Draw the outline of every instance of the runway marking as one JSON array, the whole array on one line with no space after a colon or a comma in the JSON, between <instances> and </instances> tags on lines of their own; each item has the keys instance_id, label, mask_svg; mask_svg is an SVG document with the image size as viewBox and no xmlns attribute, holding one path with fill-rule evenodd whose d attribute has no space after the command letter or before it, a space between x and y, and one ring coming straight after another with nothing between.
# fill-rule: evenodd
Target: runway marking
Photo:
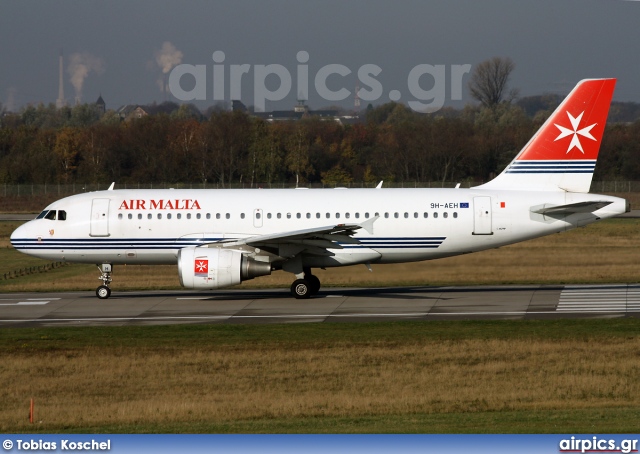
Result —
<instances>
[{"instance_id":1,"label":"runway marking","mask_svg":"<svg viewBox=\"0 0 640 454\"><path fill-rule=\"evenodd\" d=\"M557 311L562 312L575 311L593 313L620 312L624 313L633 312L640 312L640 288L621 285L622 286L599 287L591 289L580 286L565 286L560 295Z\"/></svg>"},{"instance_id":2,"label":"runway marking","mask_svg":"<svg viewBox=\"0 0 640 454\"><path fill-rule=\"evenodd\" d=\"M2 301L19 301L16 303L0 303L0 306L6 306L29 305L45 305L49 303L53 300L59 300L62 298L28 298L27 301L21 301L17 299L2 299Z\"/></svg>"},{"instance_id":3,"label":"runway marking","mask_svg":"<svg viewBox=\"0 0 640 454\"><path fill-rule=\"evenodd\" d=\"M424 312L412 313L375 313L371 314L363 313L339 314L300 314L266 315L239 315L185 316L149 317L113 317L48 319L44 318L32 319L0 319L0 323L27 323L32 322L45 323L68 322L121 322L144 321L181 320L220 320L243 319L290 319L313 318L350 318L395 317L406 318L410 317L443 316L468 316L487 315L491 316L500 315L510 315L517 316L551 314L557 314L557 311L510 311L504 312L486 311L484 312L463 312L441 313ZM574 311L568 310L561 313L566 314L584 314L584 310Z\"/></svg>"}]
</instances>

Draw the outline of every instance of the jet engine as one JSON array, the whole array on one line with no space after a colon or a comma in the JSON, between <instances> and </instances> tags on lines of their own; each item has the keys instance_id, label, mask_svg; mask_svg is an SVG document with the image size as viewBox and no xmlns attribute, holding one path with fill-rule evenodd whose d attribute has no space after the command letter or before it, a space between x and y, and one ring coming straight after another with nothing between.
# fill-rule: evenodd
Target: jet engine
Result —
<instances>
[{"instance_id":1,"label":"jet engine","mask_svg":"<svg viewBox=\"0 0 640 454\"><path fill-rule=\"evenodd\" d=\"M239 251L214 248L184 248L179 251L178 258L178 270L180 282L183 287L193 289L216 289L231 286L256 277L271 274L271 264L267 262L256 261Z\"/></svg>"}]
</instances>

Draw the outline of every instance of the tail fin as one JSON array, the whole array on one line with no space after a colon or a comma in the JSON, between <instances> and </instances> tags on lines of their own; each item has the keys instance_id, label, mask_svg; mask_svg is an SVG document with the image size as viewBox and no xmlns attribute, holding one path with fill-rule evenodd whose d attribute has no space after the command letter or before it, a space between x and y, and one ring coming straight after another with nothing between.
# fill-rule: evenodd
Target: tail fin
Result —
<instances>
[{"instance_id":1,"label":"tail fin","mask_svg":"<svg viewBox=\"0 0 640 454\"><path fill-rule=\"evenodd\" d=\"M549 190L588 193L590 187L615 85L617 79L587 79L579 82L571 92L508 166L493 180L479 187L490 189L508 189Z\"/></svg>"}]
</instances>

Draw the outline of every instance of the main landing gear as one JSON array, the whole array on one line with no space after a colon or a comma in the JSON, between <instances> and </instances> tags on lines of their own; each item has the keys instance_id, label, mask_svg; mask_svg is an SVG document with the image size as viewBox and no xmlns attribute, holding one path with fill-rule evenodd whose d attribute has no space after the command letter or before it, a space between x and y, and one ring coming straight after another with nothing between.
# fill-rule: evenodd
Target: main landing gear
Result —
<instances>
[{"instance_id":1,"label":"main landing gear","mask_svg":"<svg viewBox=\"0 0 640 454\"><path fill-rule=\"evenodd\" d=\"M96 290L96 296L101 299L106 299L110 297L111 291L109 285L112 281L111 275L112 269L112 264L103 264L101 265L97 265L102 275L98 278L103 281L103 285L100 285Z\"/></svg>"},{"instance_id":2,"label":"main landing gear","mask_svg":"<svg viewBox=\"0 0 640 454\"><path fill-rule=\"evenodd\" d=\"M311 274L311 269L305 269L303 278L296 279L291 286L291 292L293 296L297 299L308 299L313 295L317 294L321 286L320 279L316 276Z\"/></svg>"}]
</instances>

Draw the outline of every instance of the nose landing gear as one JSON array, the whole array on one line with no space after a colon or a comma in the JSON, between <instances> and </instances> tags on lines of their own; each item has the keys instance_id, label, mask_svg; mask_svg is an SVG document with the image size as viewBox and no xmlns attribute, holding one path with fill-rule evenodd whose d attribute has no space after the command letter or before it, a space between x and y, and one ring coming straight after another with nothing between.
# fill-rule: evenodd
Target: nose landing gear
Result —
<instances>
[{"instance_id":1,"label":"nose landing gear","mask_svg":"<svg viewBox=\"0 0 640 454\"><path fill-rule=\"evenodd\" d=\"M96 290L96 296L101 299L106 299L110 297L111 291L109 285L112 281L111 275L112 269L112 264L103 264L101 265L97 265L102 275L98 278L103 281L103 285L100 285Z\"/></svg>"}]
</instances>

